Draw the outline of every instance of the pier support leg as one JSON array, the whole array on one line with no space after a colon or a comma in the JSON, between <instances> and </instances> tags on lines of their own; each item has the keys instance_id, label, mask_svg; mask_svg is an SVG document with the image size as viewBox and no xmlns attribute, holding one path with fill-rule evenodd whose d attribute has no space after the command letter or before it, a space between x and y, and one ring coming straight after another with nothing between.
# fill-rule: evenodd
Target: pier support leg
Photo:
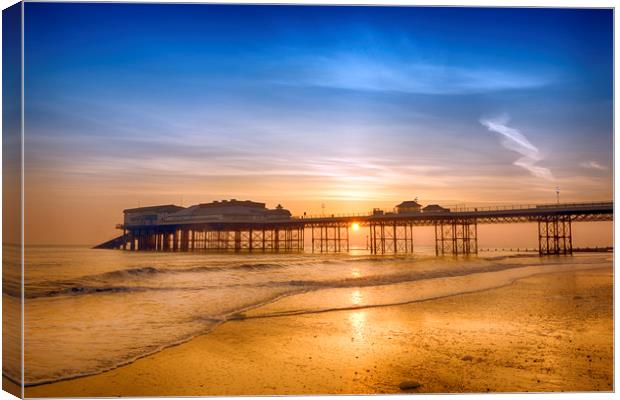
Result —
<instances>
[{"instance_id":1,"label":"pier support leg","mask_svg":"<svg viewBox=\"0 0 620 400\"><path fill-rule=\"evenodd\" d=\"M169 251L170 247L170 234L169 232L165 232L161 235L163 235L163 243L162 250L165 251Z\"/></svg>"},{"instance_id":2,"label":"pier support leg","mask_svg":"<svg viewBox=\"0 0 620 400\"><path fill-rule=\"evenodd\" d=\"M539 255L559 255L561 254L568 255L572 254L572 237L571 216L567 215L552 216L542 217L538 220L539 252Z\"/></svg>"},{"instance_id":3,"label":"pier support leg","mask_svg":"<svg viewBox=\"0 0 620 400\"><path fill-rule=\"evenodd\" d=\"M435 249L436 255L444 255L448 254L457 255L462 254L466 255L473 254L477 254L478 250L477 245L477 222L475 218L440 220L435 223Z\"/></svg>"},{"instance_id":4,"label":"pier support leg","mask_svg":"<svg viewBox=\"0 0 620 400\"><path fill-rule=\"evenodd\" d=\"M371 254L377 254L376 232L376 224L371 224L369 228L370 230L370 244Z\"/></svg>"},{"instance_id":5,"label":"pier support leg","mask_svg":"<svg viewBox=\"0 0 620 400\"><path fill-rule=\"evenodd\" d=\"M263 227L262 234L262 251L265 252L266 248L266 233L264 228Z\"/></svg>"},{"instance_id":6,"label":"pier support leg","mask_svg":"<svg viewBox=\"0 0 620 400\"><path fill-rule=\"evenodd\" d=\"M234 250L235 252L239 252L241 249L241 231L237 231L234 231Z\"/></svg>"},{"instance_id":7,"label":"pier support leg","mask_svg":"<svg viewBox=\"0 0 620 400\"><path fill-rule=\"evenodd\" d=\"M350 248L349 243L348 223L328 223L321 225L311 226L311 236L312 252L329 253L333 253L346 251L348 252ZM304 242L303 228L300 228L300 232L297 234L301 236L299 239L300 242L299 249L303 251L303 240Z\"/></svg>"},{"instance_id":8,"label":"pier support leg","mask_svg":"<svg viewBox=\"0 0 620 400\"><path fill-rule=\"evenodd\" d=\"M370 236L369 238L371 254L383 254L390 253L394 254L403 253L413 253L413 243L412 226L409 222L394 221L392 222L374 222L369 225L370 231Z\"/></svg>"}]
</instances>

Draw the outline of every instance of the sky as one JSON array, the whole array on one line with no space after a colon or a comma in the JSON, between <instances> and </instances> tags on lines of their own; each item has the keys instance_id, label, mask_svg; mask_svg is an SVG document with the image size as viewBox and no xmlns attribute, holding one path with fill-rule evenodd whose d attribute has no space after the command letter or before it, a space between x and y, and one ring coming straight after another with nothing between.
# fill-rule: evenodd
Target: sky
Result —
<instances>
[{"instance_id":1,"label":"sky","mask_svg":"<svg viewBox=\"0 0 620 400\"><path fill-rule=\"evenodd\" d=\"M33 244L94 243L111 238L125 208L158 204L192 204L230 198L258 200L273 208L278 202L296 214L362 212L378 207L389 209L404 200L418 198L422 204L465 205L540 203L556 202L556 186L563 202L598 201L612 199L613 141L612 81L613 77L612 11L579 9L268 6L132 4L25 3L26 240ZM49 226L65 226L60 232Z\"/></svg>"}]
</instances>

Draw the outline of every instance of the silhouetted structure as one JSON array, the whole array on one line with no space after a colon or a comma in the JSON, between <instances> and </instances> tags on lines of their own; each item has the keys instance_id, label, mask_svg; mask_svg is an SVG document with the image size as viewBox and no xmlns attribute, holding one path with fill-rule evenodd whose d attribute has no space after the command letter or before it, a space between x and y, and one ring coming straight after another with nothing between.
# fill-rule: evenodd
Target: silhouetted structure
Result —
<instances>
[{"instance_id":1,"label":"silhouetted structure","mask_svg":"<svg viewBox=\"0 0 620 400\"><path fill-rule=\"evenodd\" d=\"M267 209L265 203L254 202L248 200L242 201L231 199L195 205L168 215L167 222L196 222L219 221L258 221L281 220L287 220L291 218L291 213L280 205L275 209Z\"/></svg>"},{"instance_id":2,"label":"silhouetted structure","mask_svg":"<svg viewBox=\"0 0 620 400\"><path fill-rule=\"evenodd\" d=\"M422 207L418 202L414 200L415 201L405 201L395 206L396 210L398 214L413 213L420 212L420 211Z\"/></svg>"},{"instance_id":3,"label":"silhouetted structure","mask_svg":"<svg viewBox=\"0 0 620 400\"><path fill-rule=\"evenodd\" d=\"M443 213L450 212L450 209L442 207L442 206L436 204L432 204L425 207L421 210L425 213Z\"/></svg>"},{"instance_id":4,"label":"silhouetted structure","mask_svg":"<svg viewBox=\"0 0 620 400\"><path fill-rule=\"evenodd\" d=\"M399 205L397 213L384 213L377 209L366 215L295 217L280 205L270 210L263 203L233 200L200 204L186 208L172 205L146 207L124 210L125 220L118 228L123 230L123 235L101 244L96 248L114 248L135 250L182 251L268 251L279 252L304 251L305 229L311 230L311 252L340 252L349 250L349 228L354 223L369 228L369 246L372 254L402 253L413 253L413 227L418 226L433 226L435 233L435 249L437 255L452 254L474 254L478 253L477 224L516 223L534 222L538 224L539 254L572 254L572 222L613 221L613 202L536 205L451 210L437 205L429 205L420 213L421 205L416 202L404 202Z\"/></svg>"},{"instance_id":5,"label":"silhouetted structure","mask_svg":"<svg viewBox=\"0 0 620 400\"><path fill-rule=\"evenodd\" d=\"M149 225L163 222L168 215L173 214L185 208L174 205L162 205L160 206L139 207L137 208L127 209L123 211L124 215L124 225Z\"/></svg>"}]
</instances>

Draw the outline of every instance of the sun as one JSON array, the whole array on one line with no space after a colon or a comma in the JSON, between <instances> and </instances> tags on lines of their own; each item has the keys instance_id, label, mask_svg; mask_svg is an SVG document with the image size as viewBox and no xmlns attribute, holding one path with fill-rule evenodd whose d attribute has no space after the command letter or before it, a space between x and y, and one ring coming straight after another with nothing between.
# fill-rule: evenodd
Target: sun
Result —
<instances>
[{"instance_id":1,"label":"sun","mask_svg":"<svg viewBox=\"0 0 620 400\"><path fill-rule=\"evenodd\" d=\"M353 223L352 226L353 231L357 231L361 228L360 227L359 223Z\"/></svg>"}]
</instances>

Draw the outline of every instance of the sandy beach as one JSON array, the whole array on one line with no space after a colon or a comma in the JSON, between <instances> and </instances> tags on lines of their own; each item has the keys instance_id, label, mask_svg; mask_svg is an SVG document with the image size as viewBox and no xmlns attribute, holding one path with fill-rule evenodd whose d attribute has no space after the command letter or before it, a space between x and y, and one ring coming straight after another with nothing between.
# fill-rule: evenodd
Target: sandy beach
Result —
<instances>
[{"instance_id":1,"label":"sandy beach","mask_svg":"<svg viewBox=\"0 0 620 400\"><path fill-rule=\"evenodd\" d=\"M208 334L113 370L92 376L26 388L26 397L59 397L199 395L353 394L419 392L430 393L488 392L613 391L613 270L608 267L582 271L541 274L518 280L507 286L473 293L402 305L275 317L256 317L226 322ZM403 390L398 386L408 380L411 388ZM249 315L259 316L262 310L258 309Z\"/></svg>"}]
</instances>

